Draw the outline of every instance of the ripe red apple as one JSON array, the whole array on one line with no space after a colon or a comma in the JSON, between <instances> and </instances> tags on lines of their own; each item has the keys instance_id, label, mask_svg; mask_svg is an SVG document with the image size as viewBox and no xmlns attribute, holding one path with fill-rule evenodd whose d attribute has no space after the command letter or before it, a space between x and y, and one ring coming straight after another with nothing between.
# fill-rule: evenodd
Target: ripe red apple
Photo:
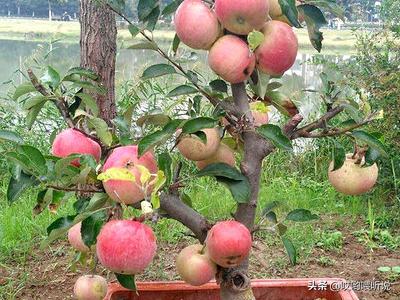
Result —
<instances>
[{"instance_id":1,"label":"ripe red apple","mask_svg":"<svg viewBox=\"0 0 400 300\"><path fill-rule=\"evenodd\" d=\"M268 16L269 4L267 0L234 0L236 1L228 0L215 0L215 9L217 17L222 24L224 28L233 33L241 35L246 35L253 30L259 30L267 20Z\"/></svg>"},{"instance_id":2,"label":"ripe red apple","mask_svg":"<svg viewBox=\"0 0 400 300\"><path fill-rule=\"evenodd\" d=\"M126 220L112 220L103 226L97 238L96 250L99 261L104 267L113 272L121 274L137 274L142 272L151 262L156 252L156 238L151 228L144 224L136 221Z\"/></svg>"},{"instance_id":3,"label":"ripe red apple","mask_svg":"<svg viewBox=\"0 0 400 300\"><path fill-rule=\"evenodd\" d=\"M103 167L103 172L110 168L125 168L131 172L135 177L135 182L124 180L112 180L104 181L103 185L110 198L120 203L131 204L141 201L145 198L145 194L143 190L143 186L140 181L140 177L141 173L139 168L136 166L141 165L147 168L151 174L155 174L158 170L157 163L153 154L150 150L138 158L138 146L135 145L131 146L124 146L114 149L113 151L106 161ZM150 195L152 191L152 185L147 190L147 195Z\"/></svg>"},{"instance_id":4,"label":"ripe red apple","mask_svg":"<svg viewBox=\"0 0 400 300\"><path fill-rule=\"evenodd\" d=\"M82 222L80 222L72 226L68 231L68 240L72 247L81 252L88 252L90 249L84 243L82 239L81 232L81 228Z\"/></svg>"},{"instance_id":5,"label":"ripe red apple","mask_svg":"<svg viewBox=\"0 0 400 300\"><path fill-rule=\"evenodd\" d=\"M254 126L257 127L268 123L269 119L268 113L268 109L266 105L262 102L260 101L257 101L250 103L250 106L253 118L254 118Z\"/></svg>"},{"instance_id":6,"label":"ripe red apple","mask_svg":"<svg viewBox=\"0 0 400 300\"><path fill-rule=\"evenodd\" d=\"M222 143L221 143L216 152L210 157L204 160L198 161L196 163L198 169L202 169L211 164L216 163L225 163L231 166L235 166L235 156L233 151L226 145Z\"/></svg>"},{"instance_id":7,"label":"ripe red apple","mask_svg":"<svg viewBox=\"0 0 400 300\"><path fill-rule=\"evenodd\" d=\"M96 275L86 275L78 278L74 286L74 294L78 300L103 300L107 293L107 283L106 279L100 276Z\"/></svg>"},{"instance_id":8,"label":"ripe red apple","mask_svg":"<svg viewBox=\"0 0 400 300\"><path fill-rule=\"evenodd\" d=\"M230 220L232 221L223 221L215 224L208 233L206 240L206 249L207 253L212 260L219 265L226 268L234 267L240 264L248 255L251 249L252 241L251 235L248 229L242 224L236 221Z\"/></svg>"},{"instance_id":9,"label":"ripe red apple","mask_svg":"<svg viewBox=\"0 0 400 300\"><path fill-rule=\"evenodd\" d=\"M343 166L337 170L333 172L333 162L331 162L329 168L328 172L328 176L329 180L332 185L337 191L347 195L359 195L367 192L372 189L376 182L378 177L378 166L375 164L366 168L361 166L363 162L360 164L354 164L357 160L356 158L352 158L353 154L346 154L346 159Z\"/></svg>"},{"instance_id":10,"label":"ripe red apple","mask_svg":"<svg viewBox=\"0 0 400 300\"><path fill-rule=\"evenodd\" d=\"M215 128L207 128L202 130L205 134L207 138L207 142L205 143L198 137L194 135L187 135L182 137L178 143L177 147L181 154L188 159L194 161L198 161L206 159L215 154L220 144L220 136L218 130Z\"/></svg>"},{"instance_id":11,"label":"ripe red apple","mask_svg":"<svg viewBox=\"0 0 400 300\"><path fill-rule=\"evenodd\" d=\"M99 144L86 136L82 133L74 129L66 129L57 135L53 142L52 147L52 154L57 157L66 157L72 154L88 154L93 156L97 162L100 160L101 154L101 148ZM79 159L71 161L71 164L78 167L80 166Z\"/></svg>"},{"instance_id":12,"label":"ripe red apple","mask_svg":"<svg viewBox=\"0 0 400 300\"><path fill-rule=\"evenodd\" d=\"M239 83L248 79L253 71L255 66L255 56L250 50L246 42L234 35L225 35L216 41L210 50L208 56L208 62L211 69L218 75L225 80L231 83Z\"/></svg>"},{"instance_id":13,"label":"ripe red apple","mask_svg":"<svg viewBox=\"0 0 400 300\"><path fill-rule=\"evenodd\" d=\"M208 50L217 39L221 33L221 28L215 13L204 3L200 0L184 0L178 8L175 15L174 21L176 32L181 41L188 46L194 49L203 49Z\"/></svg>"},{"instance_id":14,"label":"ripe red apple","mask_svg":"<svg viewBox=\"0 0 400 300\"><path fill-rule=\"evenodd\" d=\"M208 282L213 279L216 273L217 269L216 265L206 254L202 252L204 246L198 244L185 247L179 254L176 261L177 270L182 279L187 283L194 286L199 286L204 284Z\"/></svg>"},{"instance_id":15,"label":"ripe red apple","mask_svg":"<svg viewBox=\"0 0 400 300\"><path fill-rule=\"evenodd\" d=\"M265 36L264 40L261 44L255 51L257 63L257 68L262 72L274 76L280 76L292 66L296 59L298 48L298 41L296 36L291 27L285 23L273 20L266 23L262 30Z\"/></svg>"}]
</instances>

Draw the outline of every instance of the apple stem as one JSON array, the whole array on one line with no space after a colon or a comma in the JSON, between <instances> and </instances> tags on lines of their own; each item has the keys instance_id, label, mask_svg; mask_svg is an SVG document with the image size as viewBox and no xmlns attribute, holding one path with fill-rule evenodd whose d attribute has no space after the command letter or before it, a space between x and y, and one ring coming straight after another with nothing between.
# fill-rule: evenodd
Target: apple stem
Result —
<instances>
[{"instance_id":1,"label":"apple stem","mask_svg":"<svg viewBox=\"0 0 400 300\"><path fill-rule=\"evenodd\" d=\"M202 248L199 253L203 255L205 252L206 244L204 243Z\"/></svg>"}]
</instances>

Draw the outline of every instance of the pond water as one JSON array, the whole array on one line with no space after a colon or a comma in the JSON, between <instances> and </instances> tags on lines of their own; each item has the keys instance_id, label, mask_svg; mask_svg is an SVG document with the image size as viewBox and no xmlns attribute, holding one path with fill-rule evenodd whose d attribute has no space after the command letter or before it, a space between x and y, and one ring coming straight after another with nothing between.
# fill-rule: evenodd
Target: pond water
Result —
<instances>
[{"instance_id":1,"label":"pond water","mask_svg":"<svg viewBox=\"0 0 400 300\"><path fill-rule=\"evenodd\" d=\"M43 42L16 41L10 40L0 40L0 95L4 96L11 87L10 80L13 80L16 84L25 81L22 73L17 71L20 69L24 70L28 66L35 65L35 61L43 62L43 57L47 56L44 64L52 65L61 72L66 71L68 68L79 65L79 44L74 44L58 43L50 45L49 43ZM303 89L319 89L321 82L319 76L322 71L327 72L325 65L316 65L311 62L313 55L299 53L295 65L285 75L281 80L284 84L282 91L289 93ZM130 50L121 48L117 57L117 84L130 79L138 79L138 77L146 66L159 62L163 62L163 60L156 52L149 50ZM184 63L184 67L205 71L210 80L213 75L206 66L206 55L204 51L197 56L182 47L181 52L183 56L190 57L189 61ZM347 58L342 56L329 56L317 55L321 58L327 59L332 62L336 63ZM50 49L52 54L47 55Z\"/></svg>"}]
</instances>

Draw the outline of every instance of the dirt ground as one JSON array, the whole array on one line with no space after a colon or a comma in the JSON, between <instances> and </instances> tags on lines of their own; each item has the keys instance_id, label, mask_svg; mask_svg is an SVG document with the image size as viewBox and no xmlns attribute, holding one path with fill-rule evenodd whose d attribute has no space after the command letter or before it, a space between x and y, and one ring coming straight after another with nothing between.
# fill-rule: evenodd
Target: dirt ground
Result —
<instances>
[{"instance_id":1,"label":"dirt ground","mask_svg":"<svg viewBox=\"0 0 400 300\"><path fill-rule=\"evenodd\" d=\"M291 267L285 262L283 266L276 263L278 261L287 261L285 252L282 247L273 247L267 246L261 241L256 241L251 256L251 272L252 278L299 278L324 277L343 278L349 281L388 281L376 269L381 266L400 266L400 251L390 252L384 249L370 250L360 243L350 233L343 230L345 241L341 252L327 252L316 247L306 261L301 261L296 267ZM13 280L13 284L19 291L16 299L73 299L73 285L78 276L88 271L84 267L78 266L77 272L72 272L69 268L74 255L66 244L60 247L46 252L35 252L24 266L18 266L14 268L0 269L0 285L7 285ZM174 260L177 254L187 243L183 242L178 245L160 244L157 256L145 275L138 276L137 281L154 280L179 280L175 271ZM400 281L391 282L391 291L355 291L361 300L400 300ZM327 257L332 263L328 266L323 266L319 260L321 256ZM111 281L115 279L112 275L103 270L103 274ZM101 272L101 267L97 267L97 273Z\"/></svg>"}]
</instances>

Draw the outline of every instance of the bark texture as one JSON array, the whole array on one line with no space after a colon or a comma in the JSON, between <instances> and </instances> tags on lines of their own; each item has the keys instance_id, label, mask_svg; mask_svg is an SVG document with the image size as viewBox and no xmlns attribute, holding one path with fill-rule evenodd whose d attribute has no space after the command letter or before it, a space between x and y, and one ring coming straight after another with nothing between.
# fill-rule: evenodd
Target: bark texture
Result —
<instances>
[{"instance_id":1,"label":"bark texture","mask_svg":"<svg viewBox=\"0 0 400 300\"><path fill-rule=\"evenodd\" d=\"M115 14L105 5L92 0L80 0L80 20L81 28L80 43L81 67L87 68L96 72L100 77L100 81L107 91L104 95L99 94L94 95L98 105L100 113L100 117L110 124L110 120L116 117L115 92L115 69L117 45L116 44L117 32Z\"/></svg>"}]
</instances>

